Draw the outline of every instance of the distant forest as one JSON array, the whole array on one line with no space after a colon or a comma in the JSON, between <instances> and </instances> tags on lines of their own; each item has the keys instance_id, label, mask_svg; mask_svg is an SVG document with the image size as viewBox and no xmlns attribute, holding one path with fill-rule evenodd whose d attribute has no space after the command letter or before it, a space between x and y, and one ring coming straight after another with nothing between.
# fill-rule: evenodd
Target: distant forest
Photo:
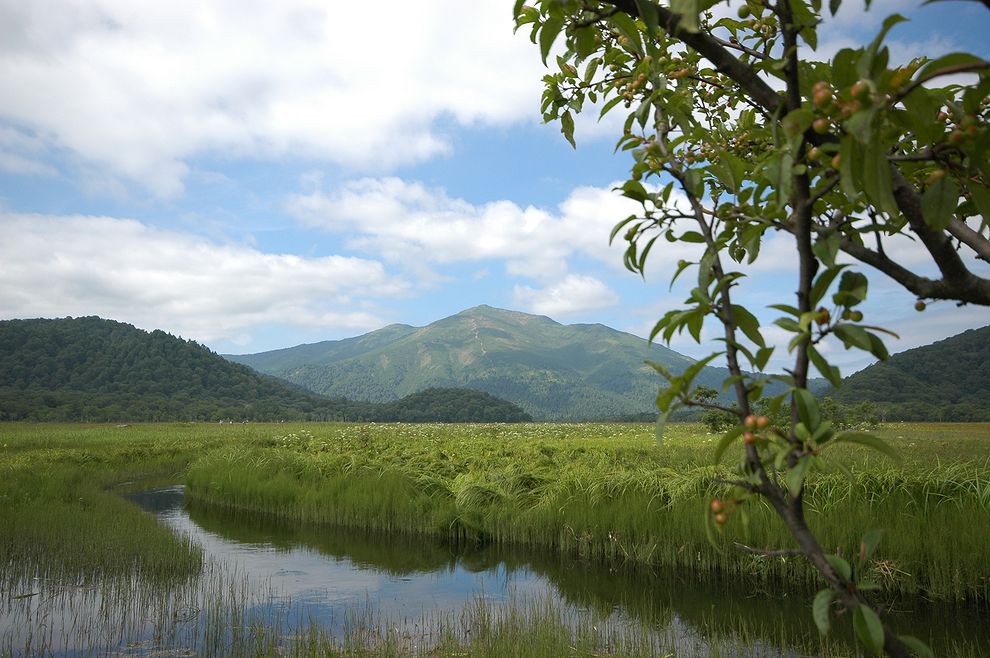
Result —
<instances>
[{"instance_id":1,"label":"distant forest","mask_svg":"<svg viewBox=\"0 0 990 658\"><path fill-rule=\"evenodd\" d=\"M483 392L464 389L431 389L382 405L321 397L285 382L223 359L203 346L160 331L145 332L130 325L93 317L50 320L13 320L0 322L0 420L109 422L253 420L258 421L295 420L330 420L435 422L515 422L531 420L518 406Z\"/></svg>"},{"instance_id":2,"label":"distant forest","mask_svg":"<svg viewBox=\"0 0 990 658\"><path fill-rule=\"evenodd\" d=\"M845 379L841 388L829 393L840 403L853 404L869 401L874 404L876 414L886 421L990 421L990 326L979 329L975 329L929 345L895 354L888 361L875 364Z\"/></svg>"}]
</instances>

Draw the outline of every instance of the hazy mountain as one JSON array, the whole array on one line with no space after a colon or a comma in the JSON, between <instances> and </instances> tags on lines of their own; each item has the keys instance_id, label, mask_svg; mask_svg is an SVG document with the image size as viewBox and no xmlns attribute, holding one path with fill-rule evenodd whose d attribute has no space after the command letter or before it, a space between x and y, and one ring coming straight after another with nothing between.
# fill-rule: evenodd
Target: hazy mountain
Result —
<instances>
[{"instance_id":1,"label":"hazy mountain","mask_svg":"<svg viewBox=\"0 0 990 658\"><path fill-rule=\"evenodd\" d=\"M894 355L886 362L879 362L847 377L841 388L829 393L838 400L848 404L868 401L877 403L888 420L910 420L981 421L990 420L990 325L984 328L971 330L926 346L905 351Z\"/></svg>"},{"instance_id":2,"label":"hazy mountain","mask_svg":"<svg viewBox=\"0 0 990 658\"><path fill-rule=\"evenodd\" d=\"M662 380L645 362L648 358L679 372L693 362L690 358L641 338L598 324L564 325L544 316L478 306L420 328L396 324L355 338L311 344L257 354L225 356L232 360L290 381L320 394L370 401L389 401L433 386L458 386L486 391L518 405L539 419L597 418L655 411L655 397ZM698 381L719 390L727 371L723 369L707 368Z\"/></svg>"},{"instance_id":3,"label":"hazy mountain","mask_svg":"<svg viewBox=\"0 0 990 658\"><path fill-rule=\"evenodd\" d=\"M229 361L194 342L183 340L161 331L146 332L127 324L93 317L46 320L42 319L0 321L0 420L87 420L94 421L338 419L356 420L461 421L517 421L528 419L519 407L479 391L434 389L385 405L330 399Z\"/></svg>"}]
</instances>

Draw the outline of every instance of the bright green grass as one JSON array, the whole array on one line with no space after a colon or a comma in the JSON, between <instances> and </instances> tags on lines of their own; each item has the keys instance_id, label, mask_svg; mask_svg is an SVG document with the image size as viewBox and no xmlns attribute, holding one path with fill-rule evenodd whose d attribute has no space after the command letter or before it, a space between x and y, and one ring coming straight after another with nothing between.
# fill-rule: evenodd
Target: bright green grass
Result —
<instances>
[{"instance_id":1,"label":"bright green grass","mask_svg":"<svg viewBox=\"0 0 990 658\"><path fill-rule=\"evenodd\" d=\"M433 534L459 541L493 541L532 546L590 559L612 558L672 567L710 579L751 582L754 587L811 586L815 579L801 561L754 558L731 548L732 539L772 549L790 544L779 523L761 506L750 504L747 533L737 514L720 549L707 543L703 521L707 500L716 492L710 478L727 472L710 464L716 439L692 424L671 426L664 447L654 445L652 427L641 425L183 425L92 426L0 424L0 584L9 597L21 595L8 585L28 582L32 574L67 582L124 583L137 572L164 591L201 570L201 552L118 498L112 488L126 482L187 481L189 494L203 503L275 516L286 520L345 525L373 530ZM990 528L990 425L897 424L880 431L905 457L898 465L856 448L840 455L854 476L852 483L839 474L816 473L809 482L811 520L826 547L853 552L863 531L879 526L887 530L872 568L890 593L985 604L990 600L990 565L985 558ZM434 638L428 655L562 655L582 637L550 614L530 618L521 611L513 623L496 620L474 638ZM412 655L402 639L383 631L374 639L352 636L344 645L315 628L292 641L290 653L301 655ZM645 655L641 637L626 634L627 647L599 646L591 634L586 655ZM256 628L244 639L259 656L286 644L268 628ZM217 654L235 651L217 635Z\"/></svg>"},{"instance_id":2,"label":"bright green grass","mask_svg":"<svg viewBox=\"0 0 990 658\"><path fill-rule=\"evenodd\" d=\"M757 547L778 548L791 545L785 530L766 507L753 501L730 522L729 532L712 546L706 536L704 520L707 501L719 492L712 479L729 471L710 463L716 437L703 434L696 425L672 425L663 447L656 447L650 426L617 424L471 426L338 424L283 428L267 440L240 442L196 460L186 476L189 494L201 502L311 523L333 524L374 530L443 535L458 541L495 541L553 549L585 558L620 559L687 570L702 576L738 576L811 587L816 579L801 559L760 559L731 548L731 540ZM889 593L924 596L936 600L990 602L990 563L985 559L990 531L990 425L895 424L879 432L904 454L900 465L858 448L846 448L836 457L853 473L852 481L837 472L812 474L808 487L809 520L826 548L854 552L864 531L882 527L886 533L871 568Z\"/></svg>"}]
</instances>

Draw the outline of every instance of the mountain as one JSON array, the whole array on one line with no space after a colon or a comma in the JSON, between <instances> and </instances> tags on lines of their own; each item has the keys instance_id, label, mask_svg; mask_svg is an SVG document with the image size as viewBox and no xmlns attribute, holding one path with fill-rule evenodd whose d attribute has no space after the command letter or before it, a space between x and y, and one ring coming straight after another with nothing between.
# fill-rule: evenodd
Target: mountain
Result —
<instances>
[{"instance_id":1,"label":"mountain","mask_svg":"<svg viewBox=\"0 0 990 658\"><path fill-rule=\"evenodd\" d=\"M598 324L563 325L547 317L505 310L482 305L419 328L396 324L361 336L248 355L225 355L228 359L284 379L324 395L367 401L388 401L432 387L466 387L487 392L513 402L538 419L587 419L655 412L655 394L663 381L645 361L649 359L680 373L694 361L663 346L649 344L645 339ZM728 371L724 369L706 368L697 382L719 389Z\"/></svg>"},{"instance_id":2,"label":"mountain","mask_svg":"<svg viewBox=\"0 0 990 658\"><path fill-rule=\"evenodd\" d=\"M517 406L479 391L432 390L385 406L324 397L227 360L196 343L178 338L161 331L146 332L127 324L93 317L0 321L0 420L86 420L97 421L337 419L391 421L516 421L529 419Z\"/></svg>"},{"instance_id":3,"label":"mountain","mask_svg":"<svg viewBox=\"0 0 990 658\"><path fill-rule=\"evenodd\" d=\"M887 362L879 362L847 377L841 388L830 393L836 400L848 404L870 401L877 404L887 420L962 421L986 421L990 419L990 326L974 329L929 345L894 354Z\"/></svg>"}]
</instances>

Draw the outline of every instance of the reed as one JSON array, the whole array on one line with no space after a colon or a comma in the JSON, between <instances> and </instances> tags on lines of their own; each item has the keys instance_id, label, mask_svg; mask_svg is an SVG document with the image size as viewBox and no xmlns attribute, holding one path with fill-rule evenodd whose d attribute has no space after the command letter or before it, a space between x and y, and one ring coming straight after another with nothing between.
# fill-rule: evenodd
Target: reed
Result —
<instances>
[{"instance_id":1,"label":"reed","mask_svg":"<svg viewBox=\"0 0 990 658\"><path fill-rule=\"evenodd\" d=\"M733 548L734 541L754 547L779 548L791 545L787 534L768 509L756 503L731 521L731 531L711 545L703 523L707 501L719 492L712 480L729 472L709 464L714 437L703 435L696 426L678 427L662 448L654 445L650 427L620 425L455 426L393 425L328 425L288 431L252 445L217 451L192 463L186 477L189 495L202 503L310 523L338 525L376 531L439 535L454 541L499 542L549 549L587 559L628 561L681 570L706 578L750 578L777 586L813 588L817 577L800 559L760 558ZM884 528L884 539L871 567L888 596L924 596L928 599L986 604L990 599L990 566L984 558L990 532L990 428L972 424L969 434L958 435L954 426L944 434L924 427L894 426L885 433L905 454L904 464L892 464L856 448L839 456L851 476L822 472L811 476L807 496L810 522L826 546L852 554L865 530Z\"/></svg>"}]
</instances>

